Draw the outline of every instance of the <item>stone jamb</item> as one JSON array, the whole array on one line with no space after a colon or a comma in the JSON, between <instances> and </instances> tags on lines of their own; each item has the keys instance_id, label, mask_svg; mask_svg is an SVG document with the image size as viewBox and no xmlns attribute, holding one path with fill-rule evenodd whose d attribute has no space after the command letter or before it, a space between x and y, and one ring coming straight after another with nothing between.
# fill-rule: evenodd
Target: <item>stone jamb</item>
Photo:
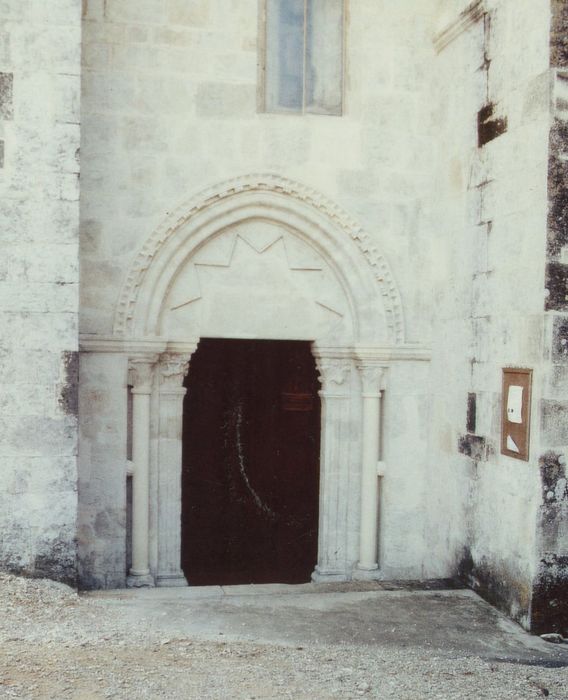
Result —
<instances>
[{"instance_id":1,"label":"stone jamb","mask_svg":"<svg viewBox=\"0 0 568 700\"><path fill-rule=\"evenodd\" d=\"M127 581L127 587L150 587L154 585L154 580L150 572L149 557L149 519L150 435L151 401L154 372L157 356L145 354L132 357L129 362L129 382L132 387L133 403L133 435L132 439L133 451L132 467L133 493L132 518L132 566Z\"/></svg>"},{"instance_id":2,"label":"stone jamb","mask_svg":"<svg viewBox=\"0 0 568 700\"><path fill-rule=\"evenodd\" d=\"M351 578L351 560L348 544L349 510L348 503L349 483L356 464L351 443L352 437L350 429L354 405L352 352L346 348L313 349L321 384L321 434L320 489L318 545L318 560L311 579L316 582L345 581Z\"/></svg>"},{"instance_id":3,"label":"stone jamb","mask_svg":"<svg viewBox=\"0 0 568 700\"><path fill-rule=\"evenodd\" d=\"M158 505L157 512L158 544L158 568L155 581L157 586L186 586L187 582L181 568L181 518L182 496L181 478L182 460L183 410L184 399L188 390L182 385L188 372L192 353L186 351L182 354L169 352L162 355L158 364L159 382L159 409L158 464Z\"/></svg>"}]
</instances>

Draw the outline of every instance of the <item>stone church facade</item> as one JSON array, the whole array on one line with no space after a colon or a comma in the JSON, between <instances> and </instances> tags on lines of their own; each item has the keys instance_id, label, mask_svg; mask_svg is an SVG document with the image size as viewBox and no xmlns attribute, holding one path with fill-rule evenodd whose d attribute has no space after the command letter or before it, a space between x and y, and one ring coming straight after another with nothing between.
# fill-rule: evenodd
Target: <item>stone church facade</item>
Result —
<instances>
[{"instance_id":1,"label":"stone church facade","mask_svg":"<svg viewBox=\"0 0 568 700\"><path fill-rule=\"evenodd\" d=\"M316 551L312 580L460 578L531 631L568 631L568 237L566 223L568 84L568 4L562 0L328 0L6 0L0 3L0 242L0 565L3 569L70 582L84 589L186 585L189 577L182 566L186 439L198 356L210 340L304 342L318 375L319 445ZM306 399L287 390L288 403ZM252 498L259 496L242 472Z\"/></svg>"}]
</instances>

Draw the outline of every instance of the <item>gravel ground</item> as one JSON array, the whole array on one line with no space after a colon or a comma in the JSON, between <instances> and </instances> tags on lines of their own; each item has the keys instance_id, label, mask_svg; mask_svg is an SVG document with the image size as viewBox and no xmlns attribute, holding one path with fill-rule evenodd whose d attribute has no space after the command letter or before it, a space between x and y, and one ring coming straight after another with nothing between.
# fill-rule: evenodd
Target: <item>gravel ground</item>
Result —
<instances>
[{"instance_id":1,"label":"gravel ground","mask_svg":"<svg viewBox=\"0 0 568 700\"><path fill-rule=\"evenodd\" d=\"M206 642L190 638L163 638L160 631L143 619L135 626L123 616L120 609L100 599L80 596L66 586L48 581L32 580L0 575L0 698L71 698L85 700L104 698L284 698L303 699L326 698L394 698L405 700L429 698L492 698L520 700L526 698L568 698L568 668L548 668L536 665L487 661L474 656L451 657L428 650L407 649L402 645L311 644L302 647L244 642Z\"/></svg>"}]
</instances>

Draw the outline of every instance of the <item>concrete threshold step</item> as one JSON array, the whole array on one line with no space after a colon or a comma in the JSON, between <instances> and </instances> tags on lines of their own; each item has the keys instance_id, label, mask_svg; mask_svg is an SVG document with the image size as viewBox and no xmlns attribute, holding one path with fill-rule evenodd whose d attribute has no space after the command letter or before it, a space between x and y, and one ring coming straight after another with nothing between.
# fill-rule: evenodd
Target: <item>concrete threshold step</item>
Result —
<instances>
[{"instance_id":1,"label":"concrete threshold step","mask_svg":"<svg viewBox=\"0 0 568 700\"><path fill-rule=\"evenodd\" d=\"M362 581L322 583L288 584L275 583L267 584L258 584L194 586L175 588L156 588L124 589L86 592L81 594L90 597L111 597L115 599L122 599L136 597L145 597L174 599L184 599L213 598L227 596L252 596L275 595L317 594L326 593L357 593L386 591L403 592L462 590L467 588L451 579L429 579L431 580L397 581Z\"/></svg>"}]
</instances>

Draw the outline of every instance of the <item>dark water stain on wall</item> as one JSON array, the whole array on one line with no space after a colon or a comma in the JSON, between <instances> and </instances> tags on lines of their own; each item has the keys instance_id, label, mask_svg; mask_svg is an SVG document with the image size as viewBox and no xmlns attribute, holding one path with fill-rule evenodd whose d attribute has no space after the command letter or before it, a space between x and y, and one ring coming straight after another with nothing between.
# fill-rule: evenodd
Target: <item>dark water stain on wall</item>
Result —
<instances>
[{"instance_id":1,"label":"dark water stain on wall","mask_svg":"<svg viewBox=\"0 0 568 700\"><path fill-rule=\"evenodd\" d=\"M568 637L568 556L547 555L540 560L537 576L534 588L531 615L532 622L531 629L535 634L541 634L555 632Z\"/></svg>"},{"instance_id":2,"label":"dark water stain on wall","mask_svg":"<svg viewBox=\"0 0 568 700\"><path fill-rule=\"evenodd\" d=\"M501 117L495 116L495 104L486 104L478 113L478 147L481 148L488 143L505 133L508 128L508 121L507 117Z\"/></svg>"},{"instance_id":3,"label":"dark water stain on wall","mask_svg":"<svg viewBox=\"0 0 568 700\"><path fill-rule=\"evenodd\" d=\"M566 461L563 455L550 451L540 458L541 487L542 491L538 527L540 560L534 586L531 613L532 629L535 633L556 632L568 635L568 526L568 487Z\"/></svg>"},{"instance_id":4,"label":"dark water stain on wall","mask_svg":"<svg viewBox=\"0 0 568 700\"><path fill-rule=\"evenodd\" d=\"M44 540L38 543L38 552L35 557L34 562L33 575L36 577L47 578L62 582L74 587L77 587L77 558L76 543L74 539L70 539L66 532L62 532L57 538L49 540Z\"/></svg>"},{"instance_id":5,"label":"dark water stain on wall","mask_svg":"<svg viewBox=\"0 0 568 700\"><path fill-rule=\"evenodd\" d=\"M462 454L469 457L476 462L483 461L487 461L489 455L491 450L485 437L471 434L467 434L459 437L458 444L458 451Z\"/></svg>"},{"instance_id":6,"label":"dark water stain on wall","mask_svg":"<svg viewBox=\"0 0 568 700\"><path fill-rule=\"evenodd\" d=\"M568 146L568 124L559 118L555 119L550 132L549 142L550 158L549 156L548 177L549 212L548 221L548 254L552 259L559 254L563 246L568 245L568 211L566 207L568 200L568 165L564 156Z\"/></svg>"},{"instance_id":7,"label":"dark water stain on wall","mask_svg":"<svg viewBox=\"0 0 568 700\"><path fill-rule=\"evenodd\" d=\"M565 102L562 98L568 82L568 73L565 69L568 65L568 0L551 0L550 66L555 69L554 74L555 85L559 88L555 104L555 115L550 132L549 142L548 191L549 208L548 219L546 285L547 294L545 307L546 311L568 311L568 264L562 253L568 243L568 124L566 118L567 111Z\"/></svg>"},{"instance_id":8,"label":"dark water stain on wall","mask_svg":"<svg viewBox=\"0 0 568 700\"><path fill-rule=\"evenodd\" d=\"M561 67L568 66L568 4L567 0L551 0L551 41L550 39L551 51L550 62L552 66Z\"/></svg>"},{"instance_id":9,"label":"dark water stain on wall","mask_svg":"<svg viewBox=\"0 0 568 700\"><path fill-rule=\"evenodd\" d=\"M568 367L568 317L560 315L554 318L550 356L552 363L551 385L557 400L544 400L542 404L541 421L543 443L553 448L541 456L539 463L542 489L537 528L539 559L533 590L531 613L531 628L536 633L557 632L568 636L568 495L566 455L561 453L568 440L568 401L563 400L564 393L561 386ZM545 306L546 311L568 312L568 266L565 256L568 243L568 123L566 119L567 106L563 99L555 101L556 114L551 128L549 140L548 192L549 207L548 216L546 284L547 295ZM551 0L550 64L555 69L554 76L563 94L568 76L568 2L564 0Z\"/></svg>"},{"instance_id":10,"label":"dark water stain on wall","mask_svg":"<svg viewBox=\"0 0 568 700\"><path fill-rule=\"evenodd\" d=\"M511 617L519 623L526 624L529 616L531 597L531 586L529 581L519 573L515 573L511 568L502 563L491 561L483 556L476 560L471 550L466 546L457 565L457 579L473 590L488 602Z\"/></svg>"},{"instance_id":11,"label":"dark water stain on wall","mask_svg":"<svg viewBox=\"0 0 568 700\"><path fill-rule=\"evenodd\" d=\"M0 119L5 120L12 120L14 115L13 112L13 74L9 73L0 73Z\"/></svg>"},{"instance_id":12,"label":"dark water stain on wall","mask_svg":"<svg viewBox=\"0 0 568 700\"><path fill-rule=\"evenodd\" d=\"M547 295L545 305L545 311L568 311L568 265L559 262L551 261L546 266L546 284Z\"/></svg>"},{"instance_id":13,"label":"dark water stain on wall","mask_svg":"<svg viewBox=\"0 0 568 700\"><path fill-rule=\"evenodd\" d=\"M75 351L68 351L63 353L62 362L63 366L62 369L63 379L60 392L59 401L60 406L67 415L78 416L78 407L79 403L78 398L79 368L79 353Z\"/></svg>"},{"instance_id":14,"label":"dark water stain on wall","mask_svg":"<svg viewBox=\"0 0 568 700\"><path fill-rule=\"evenodd\" d=\"M555 119L550 133L549 146L548 191L549 209L548 213L546 286L547 294L545 307L547 311L559 311L568 310L568 265L560 258L563 248L568 245L568 162L565 157L568 150L568 124L559 119Z\"/></svg>"},{"instance_id":15,"label":"dark water stain on wall","mask_svg":"<svg viewBox=\"0 0 568 700\"><path fill-rule=\"evenodd\" d=\"M477 410L476 408L477 398L475 393L468 393L467 405L466 420L466 428L467 432L471 434L475 434L476 430L476 424Z\"/></svg>"},{"instance_id":16,"label":"dark water stain on wall","mask_svg":"<svg viewBox=\"0 0 568 700\"><path fill-rule=\"evenodd\" d=\"M557 316L554 320L553 325L553 335L552 358L553 363L558 364L563 364L568 365L568 317Z\"/></svg>"},{"instance_id":17,"label":"dark water stain on wall","mask_svg":"<svg viewBox=\"0 0 568 700\"><path fill-rule=\"evenodd\" d=\"M13 539L16 547L10 547L10 541L6 542L3 537L0 543L0 569L18 575L36 578L46 578L58 581L74 587L77 585L77 575L76 542L71 528L64 528L56 535L51 537L46 535L34 542L32 548L34 553L31 558L25 557L18 553L21 548L21 541L30 537L30 529L20 526L14 528Z\"/></svg>"}]
</instances>

